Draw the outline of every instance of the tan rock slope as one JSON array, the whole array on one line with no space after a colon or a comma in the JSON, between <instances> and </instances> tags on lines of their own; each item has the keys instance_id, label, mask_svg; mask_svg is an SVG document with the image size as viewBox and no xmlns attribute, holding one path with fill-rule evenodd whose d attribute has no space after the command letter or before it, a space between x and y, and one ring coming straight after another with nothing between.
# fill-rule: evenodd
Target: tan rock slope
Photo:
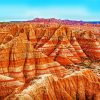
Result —
<instances>
[{"instance_id":1,"label":"tan rock slope","mask_svg":"<svg viewBox=\"0 0 100 100\"><path fill-rule=\"evenodd\" d=\"M11 99L12 100L100 100L100 85L99 81L100 82L97 77L97 76L93 74L90 70L80 70L82 71L77 71L73 73L70 75L66 75L65 77L61 78L59 78L50 74L42 75L37 79L35 79L29 83L30 86L26 87L25 88L21 93L16 94L10 97L6 98L7 100Z\"/></svg>"},{"instance_id":2,"label":"tan rock slope","mask_svg":"<svg viewBox=\"0 0 100 100\"><path fill-rule=\"evenodd\" d=\"M3 100L100 100L100 43L99 39L100 35L100 27L92 26L91 25L92 29L87 25L61 25L57 23L52 23L46 24L26 22L23 22L19 23L8 23L0 24L0 99ZM4 90L7 89L7 91Z\"/></svg>"}]
</instances>

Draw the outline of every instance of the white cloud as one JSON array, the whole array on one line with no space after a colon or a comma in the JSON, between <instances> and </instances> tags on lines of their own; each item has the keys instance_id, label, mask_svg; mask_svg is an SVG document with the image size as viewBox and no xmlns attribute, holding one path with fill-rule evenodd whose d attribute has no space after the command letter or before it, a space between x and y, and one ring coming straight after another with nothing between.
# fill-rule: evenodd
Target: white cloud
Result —
<instances>
[{"instance_id":1,"label":"white cloud","mask_svg":"<svg viewBox=\"0 0 100 100\"><path fill-rule=\"evenodd\" d=\"M32 18L33 17L39 17L48 18L52 17L59 18L68 18L68 16L70 16L75 17L73 16L78 17L76 16L83 17L81 16L85 17L83 16L88 16L88 12L85 8L79 7L63 7L65 8L57 7L59 8L54 7L52 8L44 8L40 9L42 8L37 9L39 8L35 9L37 8L33 9L28 9L25 14L24 16Z\"/></svg>"},{"instance_id":2,"label":"white cloud","mask_svg":"<svg viewBox=\"0 0 100 100\"><path fill-rule=\"evenodd\" d=\"M14 21L20 20L24 21L25 20L29 20L33 19L37 17L44 18L58 18L63 19L78 20L100 20L100 14L94 13L96 14L94 14L85 7L84 6L82 7L78 6L77 8L77 6L63 7L51 7L45 8L47 7L42 8L38 8L20 7L22 6L17 7L13 6L15 7L4 7L7 9L3 9L3 7L0 7L1 11L0 9L0 13L3 15L0 15L1 19L0 17L0 20L5 21L9 21L16 20Z\"/></svg>"}]
</instances>

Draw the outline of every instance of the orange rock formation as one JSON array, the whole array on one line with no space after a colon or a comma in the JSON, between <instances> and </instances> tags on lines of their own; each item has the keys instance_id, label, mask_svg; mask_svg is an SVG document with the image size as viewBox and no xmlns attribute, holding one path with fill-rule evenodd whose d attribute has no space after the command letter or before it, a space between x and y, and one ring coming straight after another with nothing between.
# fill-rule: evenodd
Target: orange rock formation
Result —
<instances>
[{"instance_id":1,"label":"orange rock formation","mask_svg":"<svg viewBox=\"0 0 100 100\"><path fill-rule=\"evenodd\" d=\"M91 29L88 29L89 26L83 25L85 26L65 25L60 25L57 23L53 24L51 23L47 25L45 24L27 22L21 23L12 23L0 24L0 98L3 100L100 100L100 42L98 36L100 36L100 28L95 26Z\"/></svg>"}]
</instances>

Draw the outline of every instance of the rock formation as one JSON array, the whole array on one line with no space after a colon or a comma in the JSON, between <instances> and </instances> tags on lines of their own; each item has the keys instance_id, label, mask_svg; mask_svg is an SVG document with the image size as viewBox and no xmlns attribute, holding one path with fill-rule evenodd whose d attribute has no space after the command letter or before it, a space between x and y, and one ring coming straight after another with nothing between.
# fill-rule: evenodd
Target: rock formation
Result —
<instances>
[{"instance_id":1,"label":"rock formation","mask_svg":"<svg viewBox=\"0 0 100 100\"><path fill-rule=\"evenodd\" d=\"M100 36L100 28L96 26L92 26L90 27L94 27L91 29L87 29L91 26L86 25L80 25L80 28L77 24L75 25L67 25L60 24L56 22L57 23L42 24L38 22L23 22L19 23L12 23L0 24L0 99L5 100L100 100L100 42L98 36ZM5 89L9 89L6 92Z\"/></svg>"}]
</instances>

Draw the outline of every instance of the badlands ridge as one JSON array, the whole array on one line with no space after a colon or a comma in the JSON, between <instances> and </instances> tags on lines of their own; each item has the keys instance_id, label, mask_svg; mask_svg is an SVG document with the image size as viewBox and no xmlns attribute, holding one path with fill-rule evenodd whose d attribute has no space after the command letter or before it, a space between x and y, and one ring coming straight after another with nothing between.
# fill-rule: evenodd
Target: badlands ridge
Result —
<instances>
[{"instance_id":1,"label":"badlands ridge","mask_svg":"<svg viewBox=\"0 0 100 100\"><path fill-rule=\"evenodd\" d=\"M19 22L1 23L0 26L0 100L100 100L100 25L88 24L86 23L81 25L78 21L78 23L71 24L61 23L53 21L43 22L45 21L30 21L28 22Z\"/></svg>"}]
</instances>

